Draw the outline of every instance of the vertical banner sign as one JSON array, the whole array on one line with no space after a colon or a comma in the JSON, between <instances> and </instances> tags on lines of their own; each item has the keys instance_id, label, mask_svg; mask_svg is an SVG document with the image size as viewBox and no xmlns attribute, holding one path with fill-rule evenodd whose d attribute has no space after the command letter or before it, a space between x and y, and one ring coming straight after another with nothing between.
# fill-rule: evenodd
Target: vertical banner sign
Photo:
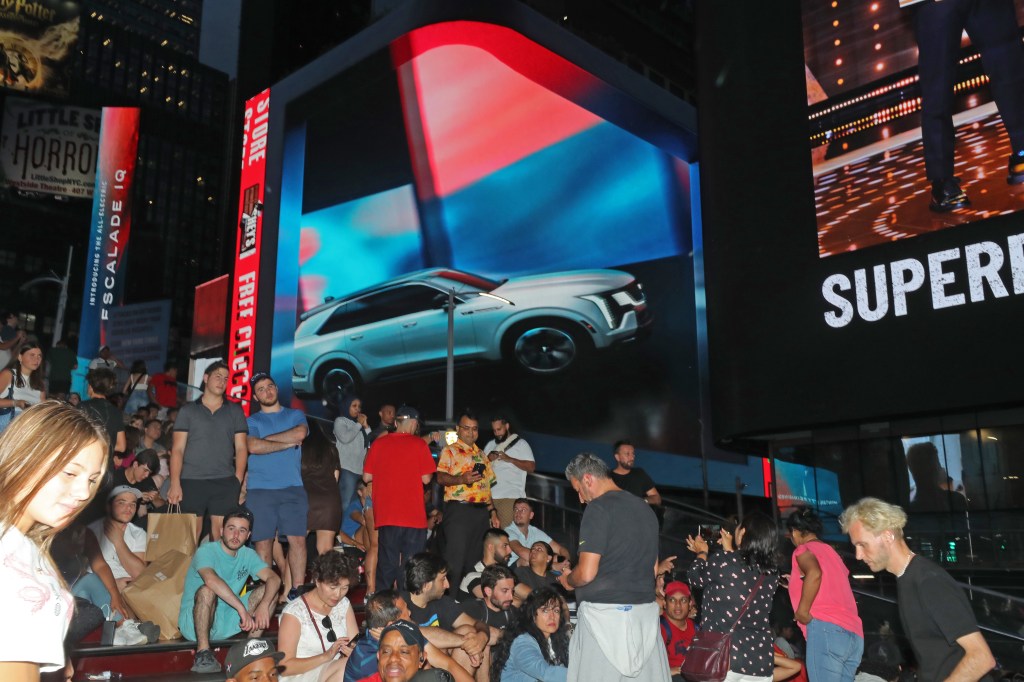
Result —
<instances>
[{"instance_id":1,"label":"vertical banner sign","mask_svg":"<svg viewBox=\"0 0 1024 682\"><path fill-rule=\"evenodd\" d=\"M78 352L80 357L95 358L99 347L108 343L107 328L112 308L120 305L123 298L125 257L131 227L132 185L137 156L140 110L136 108L103 108L101 118L99 153L94 189L92 218L89 235Z\"/></svg>"},{"instance_id":2,"label":"vertical banner sign","mask_svg":"<svg viewBox=\"0 0 1024 682\"><path fill-rule=\"evenodd\" d=\"M270 89L260 93L247 101L244 116L238 230L235 260L230 292L232 307L228 345L230 375L228 393L231 398L241 401L247 414L249 410L250 389L249 382L253 369L256 315L266 167L266 149L269 115Z\"/></svg>"}]
</instances>

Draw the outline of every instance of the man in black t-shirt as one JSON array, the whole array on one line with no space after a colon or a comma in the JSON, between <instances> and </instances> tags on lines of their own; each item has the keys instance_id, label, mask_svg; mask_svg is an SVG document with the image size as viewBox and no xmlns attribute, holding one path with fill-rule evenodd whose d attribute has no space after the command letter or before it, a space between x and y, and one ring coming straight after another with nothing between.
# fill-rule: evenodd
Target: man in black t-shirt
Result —
<instances>
[{"instance_id":1,"label":"man in black t-shirt","mask_svg":"<svg viewBox=\"0 0 1024 682\"><path fill-rule=\"evenodd\" d=\"M464 612L488 626L502 630L506 629L511 622L515 612L513 601L515 586L515 579L513 573L506 565L496 564L484 568L480 576L480 584L484 597L464 603Z\"/></svg>"},{"instance_id":2,"label":"man in black t-shirt","mask_svg":"<svg viewBox=\"0 0 1024 682\"><path fill-rule=\"evenodd\" d=\"M899 612L904 631L910 640L918 665L918 678L924 680L979 680L997 664L977 625L974 614L962 588L943 570L933 562L914 553L905 542L903 531L908 517L901 507L870 497L861 500L844 511L839 520L843 531L848 533L856 551L857 558L865 562L873 572L888 571L897 577Z\"/></svg>"},{"instance_id":3,"label":"man in black t-shirt","mask_svg":"<svg viewBox=\"0 0 1024 682\"><path fill-rule=\"evenodd\" d=\"M616 442L613 448L613 456L617 466L611 471L611 478L618 487L646 501L649 505L660 506L662 502L661 497L652 479L642 468L635 467L635 449L631 442L625 440L621 440Z\"/></svg>"},{"instance_id":4,"label":"man in black t-shirt","mask_svg":"<svg viewBox=\"0 0 1024 682\"><path fill-rule=\"evenodd\" d=\"M567 682L586 682L627 678L640 682L664 681L670 678L666 651L660 639L658 615L660 610L655 599L655 577L658 571L658 523L654 513L643 501L619 488L612 479L605 461L590 453L581 453L572 460L566 470L566 476L586 507L581 521L577 567L563 573L560 581L564 588L576 591L578 625L570 642Z\"/></svg>"},{"instance_id":5,"label":"man in black t-shirt","mask_svg":"<svg viewBox=\"0 0 1024 682\"><path fill-rule=\"evenodd\" d=\"M444 650L458 663L476 677L482 669L485 676L487 668L481 668L481 662L487 660L487 649L497 641L500 631L487 625L468 614L463 606L444 593L449 587L447 563L441 557L428 553L420 553L412 557L405 565L406 586L409 591L401 594L409 609L411 620L423 627L440 628L453 636L441 638L430 637L431 643Z\"/></svg>"},{"instance_id":6,"label":"man in black t-shirt","mask_svg":"<svg viewBox=\"0 0 1024 682\"><path fill-rule=\"evenodd\" d=\"M138 453L131 465L126 468L118 469L113 472L113 486L125 485L137 489L143 494L138 503L138 510L132 521L135 525L145 528L148 523L147 515L151 511L158 511L166 505L166 501L161 498L156 485L152 478L153 474L159 471L159 457L153 449L147 449Z\"/></svg>"}]
</instances>

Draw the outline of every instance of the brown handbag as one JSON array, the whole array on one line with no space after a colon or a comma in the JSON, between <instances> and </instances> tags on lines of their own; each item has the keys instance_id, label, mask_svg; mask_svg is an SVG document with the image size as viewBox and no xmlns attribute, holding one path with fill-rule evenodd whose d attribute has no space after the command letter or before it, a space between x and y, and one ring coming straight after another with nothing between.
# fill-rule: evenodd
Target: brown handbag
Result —
<instances>
[{"instance_id":1,"label":"brown handbag","mask_svg":"<svg viewBox=\"0 0 1024 682\"><path fill-rule=\"evenodd\" d=\"M681 676L689 682L723 682L730 670L731 636L764 581L763 574L758 580L740 610L734 622L727 633L721 633L703 630L698 630L687 650L680 672Z\"/></svg>"}]
</instances>

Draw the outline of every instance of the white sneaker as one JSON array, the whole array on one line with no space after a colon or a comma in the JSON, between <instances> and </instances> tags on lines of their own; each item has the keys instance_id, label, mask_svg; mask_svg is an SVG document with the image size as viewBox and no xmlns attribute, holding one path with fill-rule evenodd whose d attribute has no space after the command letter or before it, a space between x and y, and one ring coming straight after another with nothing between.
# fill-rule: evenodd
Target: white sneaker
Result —
<instances>
[{"instance_id":1,"label":"white sneaker","mask_svg":"<svg viewBox=\"0 0 1024 682\"><path fill-rule=\"evenodd\" d=\"M143 644L148 643L148 637L140 632L138 623L131 619L125 619L117 628L114 635L113 646L129 646Z\"/></svg>"}]
</instances>

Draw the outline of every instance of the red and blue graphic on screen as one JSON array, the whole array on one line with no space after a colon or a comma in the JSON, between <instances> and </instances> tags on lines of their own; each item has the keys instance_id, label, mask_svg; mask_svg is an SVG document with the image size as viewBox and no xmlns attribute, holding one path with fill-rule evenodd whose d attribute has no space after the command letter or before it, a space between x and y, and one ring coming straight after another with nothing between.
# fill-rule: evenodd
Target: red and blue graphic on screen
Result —
<instances>
[{"instance_id":1,"label":"red and blue graphic on screen","mask_svg":"<svg viewBox=\"0 0 1024 682\"><path fill-rule=\"evenodd\" d=\"M390 46L402 104L414 181L300 215L299 311L416 269L437 266L453 267L496 278L535 273L619 266L686 254L691 250L688 165L659 147L592 113L611 88L576 66L507 28L471 22L448 22L413 31ZM284 168L299 168L305 136L290 135ZM282 190L282 230L287 229L287 206L297 208L302 202L287 196L287 184Z\"/></svg>"}]
</instances>

